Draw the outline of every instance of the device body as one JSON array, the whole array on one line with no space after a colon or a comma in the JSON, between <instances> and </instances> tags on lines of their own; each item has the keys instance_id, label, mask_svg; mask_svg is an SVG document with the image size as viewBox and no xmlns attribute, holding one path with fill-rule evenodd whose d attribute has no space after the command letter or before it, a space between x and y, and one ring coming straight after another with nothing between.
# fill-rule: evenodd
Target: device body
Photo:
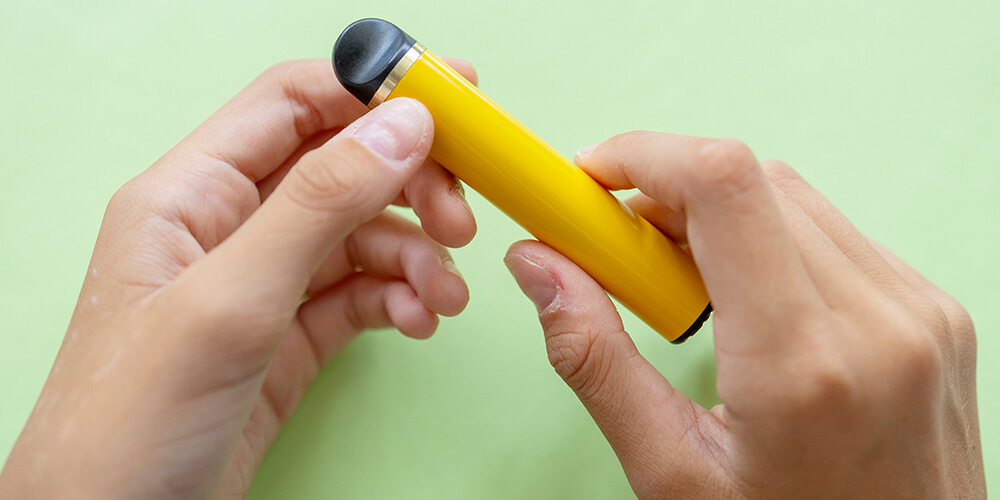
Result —
<instances>
[{"instance_id":1,"label":"device body","mask_svg":"<svg viewBox=\"0 0 1000 500\"><path fill-rule=\"evenodd\" d=\"M375 83L380 83L367 104L371 107L391 98L410 97L426 105L435 122L435 138L429 155L538 238L575 262L629 309L667 339L679 343L697 331L711 311L708 295L692 258L642 217L636 215L593 179L507 113L453 69L414 41L410 47L392 49L384 64L393 66L368 75L376 80L355 93L357 80L351 81L350 61L337 61L339 49L344 59L351 59L342 43L365 41L349 39L352 27L347 28L334 49L334 66L343 84L364 102ZM380 34L360 32L355 37L380 38ZM384 40L367 42L383 48L389 46ZM402 46L413 40L400 31ZM382 20L363 20L353 24L378 22L395 27ZM369 62L369 74L376 67Z\"/></svg>"}]
</instances>

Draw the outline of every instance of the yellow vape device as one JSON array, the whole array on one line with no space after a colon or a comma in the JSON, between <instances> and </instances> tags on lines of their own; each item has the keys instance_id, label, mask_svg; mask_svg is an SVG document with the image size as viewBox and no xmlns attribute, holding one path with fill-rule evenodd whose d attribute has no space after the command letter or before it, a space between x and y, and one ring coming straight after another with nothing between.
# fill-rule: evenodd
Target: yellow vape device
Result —
<instances>
[{"instance_id":1,"label":"yellow vape device","mask_svg":"<svg viewBox=\"0 0 1000 500\"><path fill-rule=\"evenodd\" d=\"M363 19L349 25L337 40L333 52L333 69L342 85L370 108L395 97L410 97L424 104L435 121L435 138L429 155L538 238L575 262L636 315L669 340L678 344L696 332L712 312L709 298L698 271L691 257L644 219L634 213L588 175L503 110L477 88L395 25L381 19Z\"/></svg>"}]
</instances>

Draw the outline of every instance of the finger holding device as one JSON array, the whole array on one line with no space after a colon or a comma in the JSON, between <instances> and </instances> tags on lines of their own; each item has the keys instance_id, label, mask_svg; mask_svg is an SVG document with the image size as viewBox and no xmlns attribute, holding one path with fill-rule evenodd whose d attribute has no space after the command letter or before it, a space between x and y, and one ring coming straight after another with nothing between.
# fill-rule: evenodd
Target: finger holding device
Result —
<instances>
[{"instance_id":1,"label":"finger holding device","mask_svg":"<svg viewBox=\"0 0 1000 500\"><path fill-rule=\"evenodd\" d=\"M498 106L481 91L395 25L381 19L362 19L345 28L333 48L333 67L342 85L370 108L397 97L418 99L430 111L435 123L435 136L430 156L538 238L572 260L639 317L671 342L681 343L696 332L712 312L709 297L693 259L646 220L632 212L595 180Z\"/></svg>"}]
</instances>

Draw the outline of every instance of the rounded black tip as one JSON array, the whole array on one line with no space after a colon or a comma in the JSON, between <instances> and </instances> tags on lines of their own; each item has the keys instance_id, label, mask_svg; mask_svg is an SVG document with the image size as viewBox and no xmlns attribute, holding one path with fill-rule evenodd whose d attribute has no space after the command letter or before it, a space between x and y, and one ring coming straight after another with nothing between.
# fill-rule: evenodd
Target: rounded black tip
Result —
<instances>
[{"instance_id":1,"label":"rounded black tip","mask_svg":"<svg viewBox=\"0 0 1000 500\"><path fill-rule=\"evenodd\" d=\"M713 309L711 303L708 303L706 307L692 325L680 336L674 340L670 341L674 344L679 344L684 342L698 331L709 317Z\"/></svg>"},{"instance_id":2,"label":"rounded black tip","mask_svg":"<svg viewBox=\"0 0 1000 500\"><path fill-rule=\"evenodd\" d=\"M378 89L394 67L414 44L415 40L391 23L380 19L368 18L353 22L343 31L334 45L332 57L333 65L337 78L345 88L366 105L370 102Z\"/></svg>"}]
</instances>

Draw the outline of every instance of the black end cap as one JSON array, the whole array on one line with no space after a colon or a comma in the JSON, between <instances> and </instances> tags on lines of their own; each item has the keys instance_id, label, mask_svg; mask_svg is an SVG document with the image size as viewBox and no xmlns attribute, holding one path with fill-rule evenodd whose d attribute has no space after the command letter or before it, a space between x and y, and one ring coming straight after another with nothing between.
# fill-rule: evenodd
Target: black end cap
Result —
<instances>
[{"instance_id":1,"label":"black end cap","mask_svg":"<svg viewBox=\"0 0 1000 500\"><path fill-rule=\"evenodd\" d=\"M381 19L367 18L352 23L341 33L334 46L332 56L333 67L337 77L344 88L366 105L370 102L378 89L394 67L414 44L415 40L391 23Z\"/></svg>"},{"instance_id":2,"label":"black end cap","mask_svg":"<svg viewBox=\"0 0 1000 500\"><path fill-rule=\"evenodd\" d=\"M709 303L692 325L679 337L670 342L674 344L680 344L684 342L698 331L708 319L713 309L711 303Z\"/></svg>"}]
</instances>

